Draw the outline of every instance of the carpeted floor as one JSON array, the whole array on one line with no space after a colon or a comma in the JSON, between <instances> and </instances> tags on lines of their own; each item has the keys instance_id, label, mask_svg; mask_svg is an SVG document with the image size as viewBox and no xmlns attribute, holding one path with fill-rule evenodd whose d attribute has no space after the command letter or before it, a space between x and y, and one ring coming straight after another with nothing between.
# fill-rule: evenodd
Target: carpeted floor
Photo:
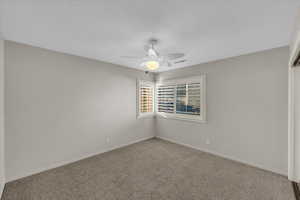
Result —
<instances>
[{"instance_id":1,"label":"carpeted floor","mask_svg":"<svg viewBox=\"0 0 300 200\"><path fill-rule=\"evenodd\" d=\"M285 177L205 153L172 143L157 139L152 139L143 142L102 154L61 167L15 181L6 184L2 200L121 200L294 200L293 192L291 184Z\"/></svg>"}]
</instances>

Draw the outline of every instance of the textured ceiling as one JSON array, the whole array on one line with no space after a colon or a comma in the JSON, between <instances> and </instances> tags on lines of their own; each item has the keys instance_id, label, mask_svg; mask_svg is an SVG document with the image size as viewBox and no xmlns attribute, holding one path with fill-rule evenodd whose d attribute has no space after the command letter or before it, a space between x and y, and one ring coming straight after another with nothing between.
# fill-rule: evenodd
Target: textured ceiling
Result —
<instances>
[{"instance_id":1,"label":"textured ceiling","mask_svg":"<svg viewBox=\"0 0 300 200\"><path fill-rule=\"evenodd\" d=\"M300 4L300 0L228 0L224 1L216 0L80 0L1 0L1 30L5 39L15 41L62 52L96 59L130 67L139 68L138 62L121 58L125 55L144 55L143 47L149 38L154 37L160 40L157 48L161 53L184 52L188 61L173 67L162 67L160 71L172 69L244 54L277 47L288 45L295 17Z\"/></svg>"}]
</instances>

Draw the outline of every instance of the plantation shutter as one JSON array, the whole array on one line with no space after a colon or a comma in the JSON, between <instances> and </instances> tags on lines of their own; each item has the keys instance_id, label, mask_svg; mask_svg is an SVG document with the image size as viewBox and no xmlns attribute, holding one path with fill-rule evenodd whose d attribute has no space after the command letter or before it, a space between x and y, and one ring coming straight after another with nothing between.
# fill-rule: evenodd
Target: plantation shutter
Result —
<instances>
[{"instance_id":1,"label":"plantation shutter","mask_svg":"<svg viewBox=\"0 0 300 200\"><path fill-rule=\"evenodd\" d=\"M201 92L200 83L191 83L187 84L187 113L193 115L200 115L200 104L201 106L200 94Z\"/></svg>"},{"instance_id":2,"label":"plantation shutter","mask_svg":"<svg viewBox=\"0 0 300 200\"><path fill-rule=\"evenodd\" d=\"M195 82L193 83L183 83L171 85L162 85L158 86L157 91L157 108L158 112L165 113L177 114L194 115L200 115L201 95L201 87L200 82Z\"/></svg>"},{"instance_id":3,"label":"plantation shutter","mask_svg":"<svg viewBox=\"0 0 300 200\"><path fill-rule=\"evenodd\" d=\"M175 101L175 86L173 85L162 85L158 87L157 92L157 108L158 112L170 113L174 113L175 107L174 103Z\"/></svg>"},{"instance_id":4,"label":"plantation shutter","mask_svg":"<svg viewBox=\"0 0 300 200\"><path fill-rule=\"evenodd\" d=\"M140 100L139 104L140 106L139 111L140 109L140 113L146 113L153 112L153 86L146 84L141 84L139 88Z\"/></svg>"}]
</instances>

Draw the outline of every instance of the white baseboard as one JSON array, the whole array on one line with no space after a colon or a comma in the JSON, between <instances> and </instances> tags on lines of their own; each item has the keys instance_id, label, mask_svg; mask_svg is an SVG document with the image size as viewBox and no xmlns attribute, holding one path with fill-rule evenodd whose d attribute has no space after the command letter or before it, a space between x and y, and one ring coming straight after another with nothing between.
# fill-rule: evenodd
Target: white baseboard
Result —
<instances>
[{"instance_id":1,"label":"white baseboard","mask_svg":"<svg viewBox=\"0 0 300 200\"><path fill-rule=\"evenodd\" d=\"M287 174L283 173L281 170L273 168L268 168L264 166L240 159L236 158L232 156L227 155L213 151L202 148L201 148L188 144L176 141L172 139L166 138L167 137L156 136L156 138L157 138L171 142L177 144L181 145L194 149L207 153L224 158L230 160L237 162L253 167L258 168L263 170L272 172L283 176L287 177Z\"/></svg>"},{"instance_id":2,"label":"white baseboard","mask_svg":"<svg viewBox=\"0 0 300 200\"><path fill-rule=\"evenodd\" d=\"M125 144L114 146L102 151L96 152L98 153L93 153L86 155L73 159L66 161L59 162L51 165L47 167L38 168L30 171L25 174L19 174L11 177L7 177L7 183L12 181L39 173L45 171L59 167L72 163L78 161L94 156L99 154L107 152L124 147L140 142L150 139L155 137L156 136L152 136L148 137L136 140Z\"/></svg>"}]
</instances>

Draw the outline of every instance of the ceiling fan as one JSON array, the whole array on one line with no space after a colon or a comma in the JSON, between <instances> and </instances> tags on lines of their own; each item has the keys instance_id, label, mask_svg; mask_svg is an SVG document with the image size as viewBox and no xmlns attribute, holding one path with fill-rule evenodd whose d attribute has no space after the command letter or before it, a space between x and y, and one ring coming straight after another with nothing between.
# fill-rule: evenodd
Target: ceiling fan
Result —
<instances>
[{"instance_id":1,"label":"ceiling fan","mask_svg":"<svg viewBox=\"0 0 300 200\"><path fill-rule=\"evenodd\" d=\"M122 56L123 58L134 59L140 60L140 65L141 67L145 67L149 70L155 70L162 66L172 67L175 64L182 63L186 61L186 59L181 59L186 55L183 53L172 53L164 55L159 53L158 52L153 46L157 45L158 41L157 39L150 39L147 45L145 45L145 49L146 53L145 57L131 56Z\"/></svg>"}]
</instances>

